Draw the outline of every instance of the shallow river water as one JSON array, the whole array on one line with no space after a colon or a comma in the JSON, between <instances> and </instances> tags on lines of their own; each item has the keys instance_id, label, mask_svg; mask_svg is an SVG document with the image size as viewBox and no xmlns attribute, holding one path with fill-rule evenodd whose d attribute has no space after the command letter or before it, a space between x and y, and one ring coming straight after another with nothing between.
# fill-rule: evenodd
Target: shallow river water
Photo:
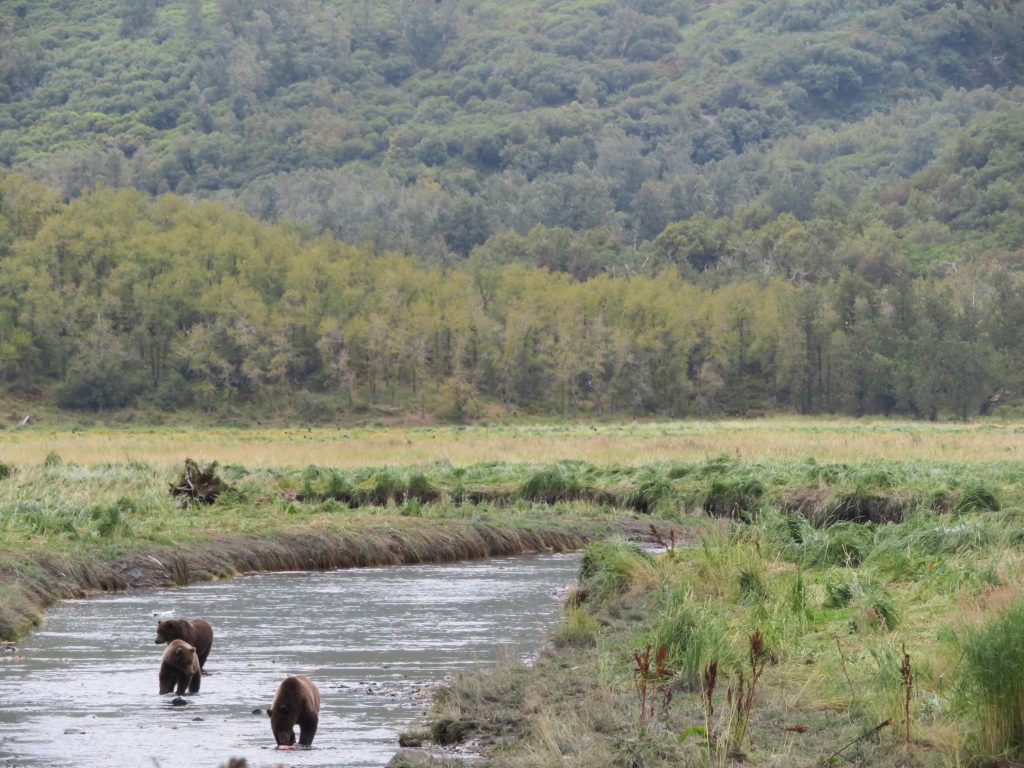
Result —
<instances>
[{"instance_id":1,"label":"shallow river water","mask_svg":"<svg viewBox=\"0 0 1024 768\"><path fill-rule=\"evenodd\" d=\"M452 564L386 567L325 572L268 573L185 587L104 595L60 603L14 653L0 659L0 766L129 768L216 768L232 757L247 757L250 766L383 766L398 748L397 735L422 717L426 704L424 687L460 670L491 663L503 652L524 656L541 646L559 618L558 589L576 580L577 554L504 558ZM185 617L203 616L214 626L215 638L200 689L184 706L173 706L174 694L159 696L157 677L163 645L155 645L156 613ZM322 699L319 727L311 750L276 751L266 710L279 681L289 674L305 674L318 684Z\"/></svg>"}]
</instances>

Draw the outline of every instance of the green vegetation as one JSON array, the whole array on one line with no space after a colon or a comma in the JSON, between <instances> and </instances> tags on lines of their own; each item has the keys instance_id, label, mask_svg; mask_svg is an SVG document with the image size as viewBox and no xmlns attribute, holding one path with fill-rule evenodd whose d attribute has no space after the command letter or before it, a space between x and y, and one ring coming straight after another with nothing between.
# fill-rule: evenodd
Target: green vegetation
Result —
<instances>
[{"instance_id":1,"label":"green vegetation","mask_svg":"<svg viewBox=\"0 0 1024 768\"><path fill-rule=\"evenodd\" d=\"M750 762L809 765L851 743L843 756L879 768L901 762L924 766L982 765L986 759L1019 759L1021 722L1016 681L1024 674L1019 657L1024 491L1020 460L949 461L938 458L855 458L842 462L784 457L745 459L729 454L688 461L655 444L673 429L669 424L622 427L641 431L651 460L643 464L494 461L291 467L225 461L215 469L227 485L214 503L179 506L168 488L182 479L181 467L134 462L79 465L62 443L30 464L14 462L0 485L0 633L9 638L26 631L49 601L94 590L189 582L258 569L319 568L456 558L589 543L582 562L580 586L569 594L566 624L553 635L554 647L529 668L516 666L457 679L439 701L432 739L445 743L481 737L498 765L549 765L556 755L577 754L585 765L723 765L742 751ZM844 440L869 448L887 428L887 436L926 434L936 457L981 429L960 425L873 425L848 423ZM780 424L765 420L748 440L773 457ZM442 438L480 455L475 429L452 429ZM828 426L808 422L784 426L804 444ZM535 427L531 451L547 431L578 441L581 427ZM719 435L711 425L677 425L691 439L696 429ZM639 537L660 542L662 555L636 546ZM381 431L385 444L406 444L393 429ZM30 430L5 433L8 440L30 438Z\"/></svg>"},{"instance_id":2,"label":"green vegetation","mask_svg":"<svg viewBox=\"0 0 1024 768\"><path fill-rule=\"evenodd\" d=\"M753 765L810 765L852 763L868 766L978 766L1017 761L1022 757L1021 681L1024 677L1020 541L1024 531L1024 498L1014 489L1019 463L955 468L930 462L913 465L731 464L713 460L687 469L674 484L674 538L657 534L666 551L654 556L616 538L592 543L585 549L579 590L570 596L565 624L554 634L555 643L529 668L512 662L488 672L462 675L441 694L432 717L471 725L463 737L483 740L493 766L549 766L572 754L580 765L717 766L740 760ZM897 494L907 505L901 521L839 521L779 504L814 476L822 478L823 496L847 496L851 487L870 495ZM699 513L704 492L725 477L735 486L756 477L765 487L760 502L744 517L707 518ZM967 498L985 498L986 504L956 503Z\"/></svg>"},{"instance_id":3,"label":"green vegetation","mask_svg":"<svg viewBox=\"0 0 1024 768\"><path fill-rule=\"evenodd\" d=\"M904 273L882 280L848 271L811 285L776 278L696 285L673 265L652 276L600 277L579 283L562 274L518 264L488 265L474 257L458 268L435 266L393 254L379 255L326 238L307 240L287 226L263 224L215 204L190 205L172 195L149 201L135 191L96 190L64 206L22 178L0 179L0 229L13 238L0 248L0 362L10 397L45 398L68 409L107 411L136 405L150 412L244 413L312 422L436 414L460 420L526 413L668 415L755 413L760 409L965 418L983 413L1014 414L1024 374L1020 327L1024 278L1015 268L980 262L941 280Z\"/></svg>"},{"instance_id":4,"label":"green vegetation","mask_svg":"<svg viewBox=\"0 0 1024 768\"><path fill-rule=\"evenodd\" d=\"M0 372L13 399L73 409L267 413L308 422L397 415L463 421L519 414L717 415L779 410L960 419L1018 409L1024 371L1021 361L1024 129L1020 4L983 0L958 3L635 0L364 2L195 0L47 1L0 6L0 164L13 171L0 177Z\"/></svg>"},{"instance_id":5,"label":"green vegetation","mask_svg":"<svg viewBox=\"0 0 1024 768\"><path fill-rule=\"evenodd\" d=\"M846 2L613 0L454 0L327 3L322 0L160 0L10 2L0 8L0 161L72 197L97 184L235 200L263 218L294 218L353 242L463 256L495 234L547 229L532 240L506 236L496 251L522 250L544 265L584 274L642 264L626 243L653 240L669 223L721 216L749 202L821 224L858 201L863 212L882 193L901 199L911 192L896 183L922 173L914 187L935 192L939 226L979 218L1005 219L1020 193L1016 177L989 167L1020 163L1019 117L995 111L1019 108L1023 53L1018 34L1022 10L1013 3L971 0L954 5L916 0ZM923 232L897 249L909 260L944 262L957 244ZM673 254L700 269L725 263L712 238ZM965 172L953 181L934 173L933 161L956 145L951 162ZM991 156L985 134L993 131L1012 141ZM793 232L791 242L816 238Z\"/></svg>"}]
</instances>

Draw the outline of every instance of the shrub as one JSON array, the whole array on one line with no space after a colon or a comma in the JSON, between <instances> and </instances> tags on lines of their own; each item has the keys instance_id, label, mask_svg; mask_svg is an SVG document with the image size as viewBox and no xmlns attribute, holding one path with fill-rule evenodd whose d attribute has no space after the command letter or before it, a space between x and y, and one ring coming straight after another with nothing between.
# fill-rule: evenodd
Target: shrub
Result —
<instances>
[{"instance_id":1,"label":"shrub","mask_svg":"<svg viewBox=\"0 0 1024 768\"><path fill-rule=\"evenodd\" d=\"M0 480L6 480L13 476L16 472L16 467L12 464L4 462L0 462Z\"/></svg>"}]
</instances>

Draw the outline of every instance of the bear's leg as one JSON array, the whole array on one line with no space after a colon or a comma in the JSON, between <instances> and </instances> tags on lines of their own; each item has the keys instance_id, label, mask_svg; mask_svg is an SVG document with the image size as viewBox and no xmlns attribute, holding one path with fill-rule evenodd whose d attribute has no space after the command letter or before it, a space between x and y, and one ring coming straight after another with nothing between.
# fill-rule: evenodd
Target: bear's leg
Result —
<instances>
[{"instance_id":1,"label":"bear's leg","mask_svg":"<svg viewBox=\"0 0 1024 768\"><path fill-rule=\"evenodd\" d=\"M317 730L318 724L318 715L313 715L299 722L300 730L300 735L299 744L305 746L310 746Z\"/></svg>"},{"instance_id":2,"label":"bear's leg","mask_svg":"<svg viewBox=\"0 0 1024 768\"><path fill-rule=\"evenodd\" d=\"M184 694L188 688L190 680L190 676L188 675L179 673L177 680L177 688L176 692L179 696Z\"/></svg>"},{"instance_id":3,"label":"bear's leg","mask_svg":"<svg viewBox=\"0 0 1024 768\"><path fill-rule=\"evenodd\" d=\"M160 687L160 694L162 695L172 691L175 685L175 680L173 676L161 672L159 679Z\"/></svg>"},{"instance_id":4,"label":"bear's leg","mask_svg":"<svg viewBox=\"0 0 1024 768\"><path fill-rule=\"evenodd\" d=\"M188 689L190 693L194 693L198 692L200 688L201 678L201 673L202 672L198 671L191 676L191 681Z\"/></svg>"}]
</instances>

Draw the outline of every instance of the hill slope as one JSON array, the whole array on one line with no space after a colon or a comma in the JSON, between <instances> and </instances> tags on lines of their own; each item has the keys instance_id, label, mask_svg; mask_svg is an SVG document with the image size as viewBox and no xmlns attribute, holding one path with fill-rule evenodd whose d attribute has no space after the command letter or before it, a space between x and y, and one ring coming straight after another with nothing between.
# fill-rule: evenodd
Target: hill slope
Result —
<instances>
[{"instance_id":1,"label":"hill slope","mask_svg":"<svg viewBox=\"0 0 1024 768\"><path fill-rule=\"evenodd\" d=\"M1020 95L1009 90L1024 74L1024 11L1019 4L997 0L950 3L931 0L798 2L729 0L691 5L690 0L439 0L433 3L306 0L118 0L5 2L0 57L0 161L72 197L96 183L238 201L257 216L296 218L348 240L419 251L425 243L463 255L502 229L526 233L534 226L607 230L623 244L649 242L673 220L726 215L754 199L804 220L820 212L814 200L826 192L847 208L875 177L906 178L932 161L964 125L1002 99L1019 111ZM890 122L880 117L909 101L917 105ZM830 152L846 159L818 167Z\"/></svg>"}]
</instances>

